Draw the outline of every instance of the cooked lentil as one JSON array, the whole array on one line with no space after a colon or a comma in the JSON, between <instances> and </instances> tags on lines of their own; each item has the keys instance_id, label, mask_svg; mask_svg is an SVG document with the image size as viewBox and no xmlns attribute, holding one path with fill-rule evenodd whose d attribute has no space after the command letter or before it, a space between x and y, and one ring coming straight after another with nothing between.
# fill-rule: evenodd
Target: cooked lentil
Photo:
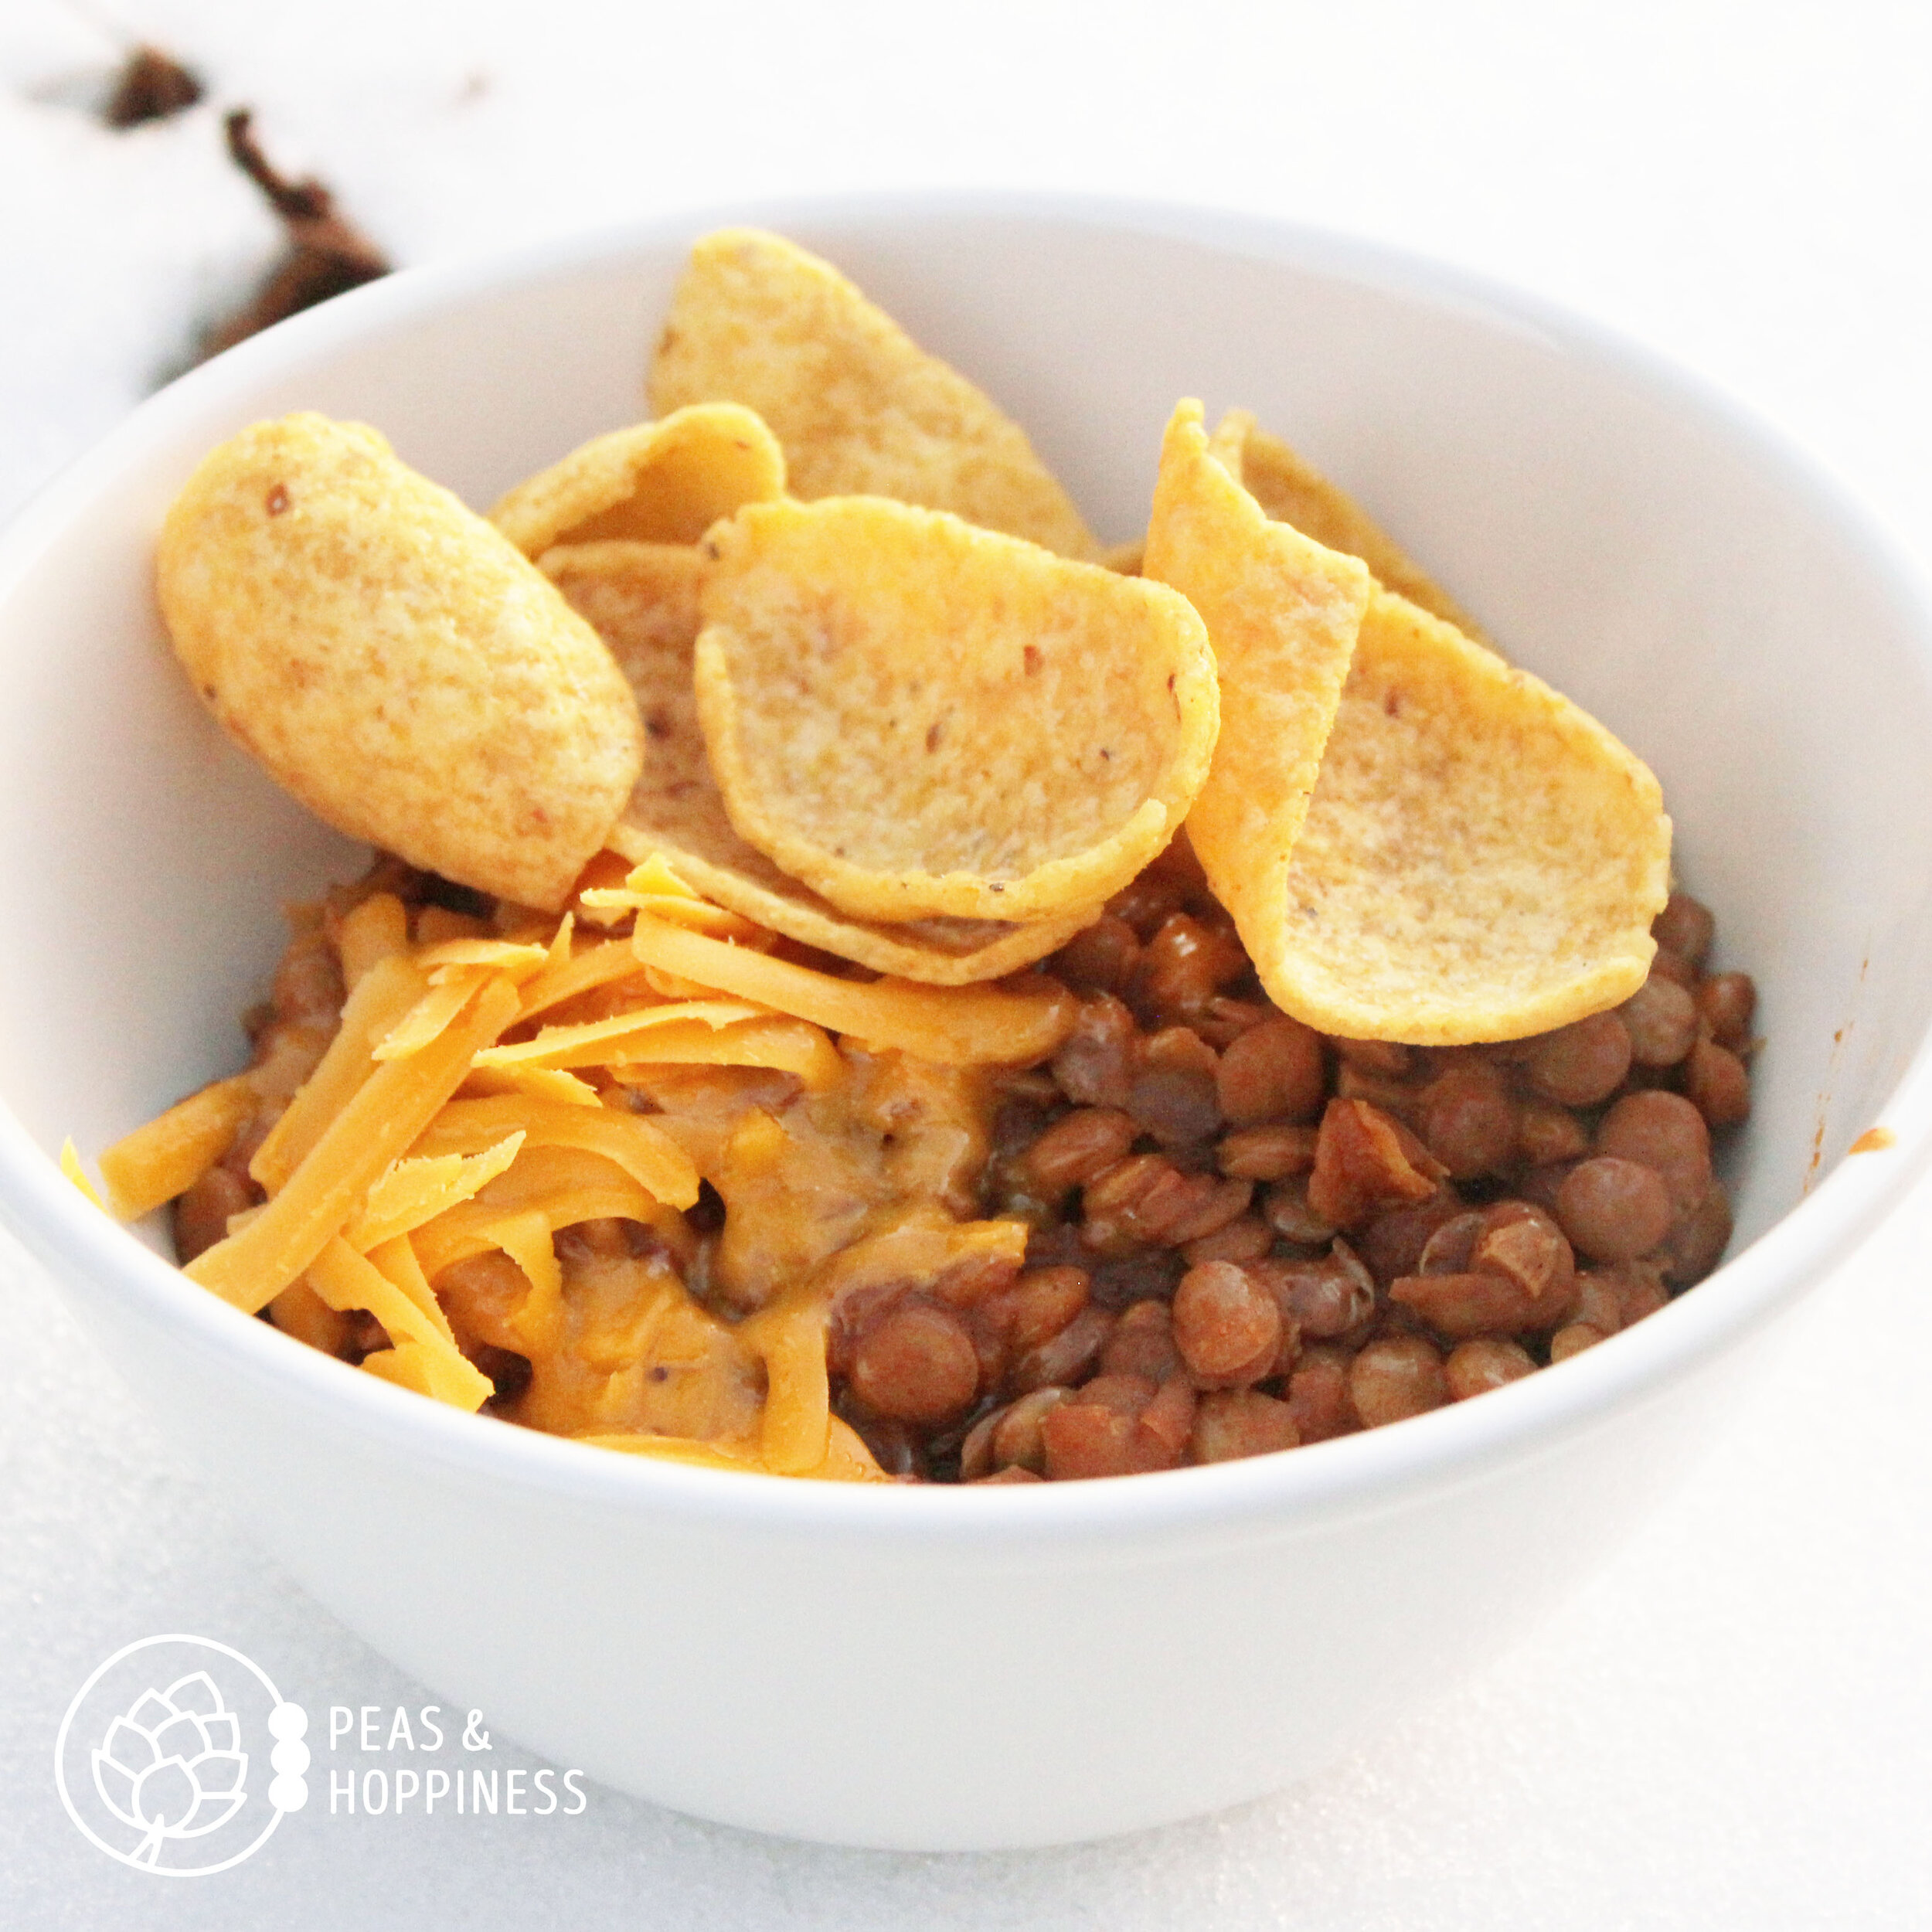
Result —
<instances>
[{"instance_id":1,"label":"cooked lentil","mask_svg":"<svg viewBox=\"0 0 1932 1932\"><path fill-rule=\"evenodd\" d=\"M1147 871L1044 967L1081 998L1074 1030L1046 1065L988 1075L846 1049L847 1079L834 1094L805 1096L790 1074L686 1073L633 1100L697 1148L723 1144L751 1107L784 1124L769 1165L713 1171L682 1229L589 1222L556 1237L569 1315L563 1357L532 1362L512 1318L530 1289L518 1265L496 1250L447 1266L434 1283L462 1349L495 1385L495 1412L538 1427L569 1428L583 1390L609 1375L637 1298L670 1273L720 1315L740 1317L800 1267L837 1264L826 1341L835 1406L889 1473L916 1481L1015 1481L1128 1474L1292 1449L1468 1399L1593 1346L1651 1313L1716 1266L1732 1231L1729 1196L1713 1170L1712 1139L1747 1116L1756 989L1743 972L1706 973L1715 929L1707 910L1679 893L1660 916L1651 978L1625 1005L1531 1040L1438 1050L1325 1038L1270 1007L1182 845ZM377 890L402 898L415 940L488 934L493 909L391 862L301 917L266 1005L248 1017L261 1104L223 1160L175 1204L177 1251L188 1260L262 1197L247 1162L329 1044L345 996L338 937L348 912ZM937 1236L920 1267L893 1260L893 1239L917 1216L1023 1222L1026 1258L952 1250ZM389 1343L378 1322L295 1297L276 1307L277 1322L351 1362Z\"/></svg>"}]
</instances>

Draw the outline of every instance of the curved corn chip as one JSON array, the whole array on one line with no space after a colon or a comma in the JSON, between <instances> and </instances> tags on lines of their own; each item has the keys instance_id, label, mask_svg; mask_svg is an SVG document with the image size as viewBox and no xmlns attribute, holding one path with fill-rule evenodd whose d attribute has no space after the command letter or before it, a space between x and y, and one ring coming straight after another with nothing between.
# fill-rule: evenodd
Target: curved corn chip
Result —
<instances>
[{"instance_id":1,"label":"curved corn chip","mask_svg":"<svg viewBox=\"0 0 1932 1932\"><path fill-rule=\"evenodd\" d=\"M573 608L598 631L629 680L645 722L647 750L641 773L608 844L634 863L661 855L679 879L711 900L776 933L879 972L930 984L961 985L997 979L1048 955L1099 914L1097 905L1057 920L1021 925L1004 921L939 920L887 924L849 918L786 872L737 835L726 813L697 722L691 658L700 624L698 597L702 562L695 548L611 542L554 547L540 561Z\"/></svg>"},{"instance_id":2,"label":"curved corn chip","mask_svg":"<svg viewBox=\"0 0 1932 1932\"><path fill-rule=\"evenodd\" d=\"M1667 898L1671 827L1653 774L1600 725L1560 694L1386 590L1372 600L1287 880L1288 928L1276 958L1260 968L1264 986L1283 1010L1332 1035L1434 1045L1504 1040L1537 1034L1616 1005L1642 985L1655 950L1648 928Z\"/></svg>"},{"instance_id":3,"label":"curved corn chip","mask_svg":"<svg viewBox=\"0 0 1932 1932\"><path fill-rule=\"evenodd\" d=\"M215 715L290 791L337 828L467 884L529 905L556 907L618 815L642 759L642 736L630 692L595 634L502 536L447 492L405 468L373 430L302 414L245 430L203 461L168 513L159 542L157 588L177 653Z\"/></svg>"},{"instance_id":4,"label":"curved corn chip","mask_svg":"<svg viewBox=\"0 0 1932 1932\"><path fill-rule=\"evenodd\" d=\"M1214 893L1230 913L1265 985L1288 937L1288 870L1373 583L1359 560L1324 548L1284 522L1271 522L1213 451L1202 430L1201 405L1189 400L1178 406L1166 433L1148 532L1145 573L1185 594L1205 621L1218 664L1222 721L1209 778L1186 821L1190 842Z\"/></svg>"},{"instance_id":5,"label":"curved corn chip","mask_svg":"<svg viewBox=\"0 0 1932 1932\"><path fill-rule=\"evenodd\" d=\"M785 450L793 494L802 500L854 494L876 495L954 513L981 526L1028 539L1070 557L1094 558L1099 548L1066 494L1041 463L1022 430L975 386L922 349L829 264L774 234L730 229L702 238L676 290L648 381L651 406L658 413L704 401L730 400L748 405L768 423Z\"/></svg>"},{"instance_id":6,"label":"curved corn chip","mask_svg":"<svg viewBox=\"0 0 1932 1932\"><path fill-rule=\"evenodd\" d=\"M734 403L706 403L677 410L663 418L599 436L506 494L491 513L492 521L526 556L536 557L554 545L616 539L683 546L695 543L711 525L747 502L774 499L785 494L785 459L776 439L755 413Z\"/></svg>"},{"instance_id":7,"label":"curved corn chip","mask_svg":"<svg viewBox=\"0 0 1932 1932\"><path fill-rule=\"evenodd\" d=\"M947 515L876 498L750 505L709 537L695 679L699 715L720 792L739 833L845 912L887 920L938 916L1045 920L1070 917L1124 886L1168 842L1206 777L1219 717L1213 660L1202 620L1178 593L1093 565L1074 563Z\"/></svg>"},{"instance_id":8,"label":"curved corn chip","mask_svg":"<svg viewBox=\"0 0 1932 1932\"><path fill-rule=\"evenodd\" d=\"M1459 629L1464 635L1486 645L1491 641L1471 617L1420 568L1357 502L1308 463L1284 441L1257 427L1251 412L1233 410L1226 413L1213 436L1210 447L1271 519L1288 524L1324 546L1362 560L1381 585Z\"/></svg>"}]
</instances>

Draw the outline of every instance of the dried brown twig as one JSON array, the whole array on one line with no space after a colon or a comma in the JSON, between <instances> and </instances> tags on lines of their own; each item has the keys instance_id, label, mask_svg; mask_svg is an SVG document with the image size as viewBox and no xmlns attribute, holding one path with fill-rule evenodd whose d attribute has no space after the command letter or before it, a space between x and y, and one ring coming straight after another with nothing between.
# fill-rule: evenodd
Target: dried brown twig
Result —
<instances>
[{"instance_id":1,"label":"dried brown twig","mask_svg":"<svg viewBox=\"0 0 1932 1932\"><path fill-rule=\"evenodd\" d=\"M332 191L315 179L291 182L271 165L253 132L251 111L239 108L230 113L224 121L229 153L236 165L255 183L284 226L288 245L283 257L242 310L206 335L201 347L204 359L294 314L389 273L393 266L382 250L337 212Z\"/></svg>"},{"instance_id":2,"label":"dried brown twig","mask_svg":"<svg viewBox=\"0 0 1932 1932\"><path fill-rule=\"evenodd\" d=\"M111 128L120 131L171 117L196 105L204 97L204 86L197 74L156 47L145 44L135 46L128 54L115 80L113 92L100 111L102 121Z\"/></svg>"}]
</instances>

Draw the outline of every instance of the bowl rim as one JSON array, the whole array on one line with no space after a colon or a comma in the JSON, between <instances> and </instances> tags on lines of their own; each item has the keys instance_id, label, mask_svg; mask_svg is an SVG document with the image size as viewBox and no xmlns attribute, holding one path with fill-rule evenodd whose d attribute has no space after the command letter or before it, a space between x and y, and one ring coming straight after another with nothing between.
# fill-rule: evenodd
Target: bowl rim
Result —
<instances>
[{"instance_id":1,"label":"bowl rim","mask_svg":"<svg viewBox=\"0 0 1932 1932\"><path fill-rule=\"evenodd\" d=\"M732 1532L1060 1553L1145 1537L1296 1532L1331 1512L1375 1513L1478 1480L1499 1461L1533 1454L1656 1397L1768 1321L1849 1258L1932 1162L1932 1032L1918 1044L1875 1121L1895 1136L1883 1154L1841 1161L1769 1229L1702 1284L1610 1342L1475 1400L1288 1453L1114 1481L992 1486L849 1485L723 1471L611 1452L430 1402L325 1356L210 1295L83 1198L0 1097L0 1216L69 1296L98 1294L278 1405L471 1485L539 1492L554 1505ZM1917 618L1922 651L1932 662L1932 583L1883 522L1822 461L1729 393L1631 337L1498 280L1415 251L1299 221L1167 202L1092 195L961 190L760 198L604 225L407 269L278 324L179 379L145 402L46 485L0 532L0 648L11 599L46 549L127 466L176 435L180 422L323 354L494 293L682 247L714 226L835 225L900 232L934 221L1074 228L1182 241L1468 312L1601 364L1709 423L1839 537L1891 602Z\"/></svg>"}]
</instances>

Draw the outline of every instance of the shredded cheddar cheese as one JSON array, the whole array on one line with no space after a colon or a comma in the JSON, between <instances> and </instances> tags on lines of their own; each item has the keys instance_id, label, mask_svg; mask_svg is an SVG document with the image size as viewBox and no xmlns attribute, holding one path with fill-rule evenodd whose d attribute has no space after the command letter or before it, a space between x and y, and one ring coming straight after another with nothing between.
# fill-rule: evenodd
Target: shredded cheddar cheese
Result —
<instances>
[{"instance_id":1,"label":"shredded cheddar cheese","mask_svg":"<svg viewBox=\"0 0 1932 1932\"><path fill-rule=\"evenodd\" d=\"M973 1222L968 1200L947 1205L978 1118L976 1066L1036 1059L1064 1037L1074 1012L1066 995L849 980L774 954L774 937L702 898L654 859L613 883L606 863L555 921L512 928L375 889L339 912L306 914L303 931L333 946L346 994L335 1030L267 1034L250 1072L212 1083L109 1148L100 1163L114 1212L130 1219L200 1187L219 1165L253 1185L251 1205L216 1192L226 1230L186 1264L189 1277L229 1301L400 1388L634 1454L720 1468L838 1480L884 1480L860 1438L832 1412L828 1337L841 1296L982 1257L1015 1267L1026 1243L1020 1223ZM703 1239L685 1219L708 1182L728 1210L724 1234ZM86 1186L70 1148L63 1165Z\"/></svg>"},{"instance_id":2,"label":"shredded cheddar cheese","mask_svg":"<svg viewBox=\"0 0 1932 1932\"><path fill-rule=\"evenodd\" d=\"M101 1157L100 1168L112 1211L121 1219L136 1219L180 1194L220 1157L255 1104L254 1089L245 1074L205 1087L108 1149Z\"/></svg>"}]
</instances>

